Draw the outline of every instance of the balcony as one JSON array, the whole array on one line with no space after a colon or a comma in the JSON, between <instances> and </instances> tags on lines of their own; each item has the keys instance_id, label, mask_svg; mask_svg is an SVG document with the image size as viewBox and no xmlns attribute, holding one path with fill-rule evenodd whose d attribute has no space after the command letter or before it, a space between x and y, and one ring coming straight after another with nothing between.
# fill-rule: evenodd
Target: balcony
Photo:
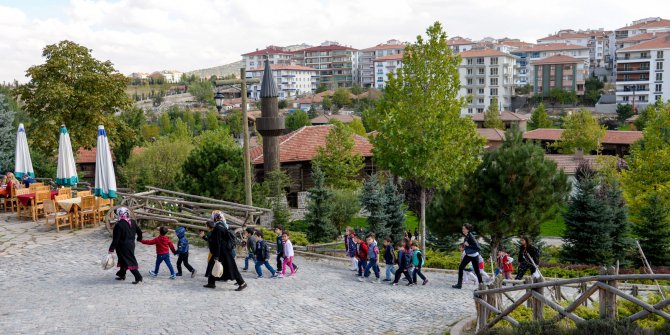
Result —
<instances>
[{"instance_id":1,"label":"balcony","mask_svg":"<svg viewBox=\"0 0 670 335\"><path fill-rule=\"evenodd\" d=\"M641 67L639 68L625 68L617 69L617 72L620 73L638 73L649 72L650 68L648 67Z\"/></svg>"}]
</instances>

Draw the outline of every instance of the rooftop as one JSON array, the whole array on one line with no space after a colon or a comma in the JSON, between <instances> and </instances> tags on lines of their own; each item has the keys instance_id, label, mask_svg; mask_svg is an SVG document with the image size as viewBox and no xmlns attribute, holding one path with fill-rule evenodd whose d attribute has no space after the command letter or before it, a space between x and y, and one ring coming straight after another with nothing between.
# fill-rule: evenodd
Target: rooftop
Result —
<instances>
[{"instance_id":1,"label":"rooftop","mask_svg":"<svg viewBox=\"0 0 670 335\"><path fill-rule=\"evenodd\" d=\"M293 65L275 64L271 64L270 66L273 71L287 70L306 71L317 71L313 68L307 67L305 66ZM254 68L247 71L249 72L255 72L262 71L265 69L262 67L258 67L260 68Z\"/></svg>"},{"instance_id":2,"label":"rooftop","mask_svg":"<svg viewBox=\"0 0 670 335\"><path fill-rule=\"evenodd\" d=\"M524 48L520 48L514 52L535 52L548 51L569 50L588 49L588 47L579 45L563 43L549 43L545 44L538 44L532 47Z\"/></svg>"},{"instance_id":3,"label":"rooftop","mask_svg":"<svg viewBox=\"0 0 670 335\"><path fill-rule=\"evenodd\" d=\"M578 59L570 56L562 55L555 55L543 58L541 58L530 62L534 65L557 64L569 64L582 63L585 61L582 59Z\"/></svg>"},{"instance_id":4,"label":"rooftop","mask_svg":"<svg viewBox=\"0 0 670 335\"><path fill-rule=\"evenodd\" d=\"M620 40L620 42L626 43L627 42L639 42L651 40L658 37L664 36L668 34L670 34L670 32L649 32L645 33L639 34L629 37Z\"/></svg>"},{"instance_id":5,"label":"rooftop","mask_svg":"<svg viewBox=\"0 0 670 335\"><path fill-rule=\"evenodd\" d=\"M282 54L286 54L290 56L291 52L287 51L283 48L278 46L269 46L264 49L260 50L258 49L255 51L243 54L242 56L258 56L267 55Z\"/></svg>"},{"instance_id":6,"label":"rooftop","mask_svg":"<svg viewBox=\"0 0 670 335\"><path fill-rule=\"evenodd\" d=\"M312 119L311 122L314 125L326 124L330 123L331 120L337 120L344 123L349 123L353 121L355 119L359 119L360 121L360 117L351 115L321 115L317 117Z\"/></svg>"},{"instance_id":7,"label":"rooftop","mask_svg":"<svg viewBox=\"0 0 670 335\"><path fill-rule=\"evenodd\" d=\"M617 50L617 52L635 51L639 51L655 49L666 49L670 48L670 34L666 34L661 36L660 36L650 40L631 46L621 49Z\"/></svg>"},{"instance_id":8,"label":"rooftop","mask_svg":"<svg viewBox=\"0 0 670 335\"><path fill-rule=\"evenodd\" d=\"M488 142L503 142L505 139L505 132L499 129L491 128L477 128L477 132L478 132L480 136L484 137L487 141Z\"/></svg>"},{"instance_id":9,"label":"rooftop","mask_svg":"<svg viewBox=\"0 0 670 335\"><path fill-rule=\"evenodd\" d=\"M396 54L384 56L373 59L373 62L381 61L394 60L402 60L403 56L402 52L401 54Z\"/></svg>"},{"instance_id":10,"label":"rooftop","mask_svg":"<svg viewBox=\"0 0 670 335\"><path fill-rule=\"evenodd\" d=\"M80 147L77 153L76 159L76 163L79 164L96 163L96 155L97 151L96 147L92 147L91 149L86 149L82 147ZM112 160L115 161L115 157L112 151Z\"/></svg>"},{"instance_id":11,"label":"rooftop","mask_svg":"<svg viewBox=\"0 0 670 335\"><path fill-rule=\"evenodd\" d=\"M319 46L303 49L298 52L312 52L331 51L343 50L352 51L357 51L357 49L351 47L340 45L327 45L323 46Z\"/></svg>"},{"instance_id":12,"label":"rooftop","mask_svg":"<svg viewBox=\"0 0 670 335\"><path fill-rule=\"evenodd\" d=\"M670 20L664 19L657 17L650 20L639 20L641 21L615 30L617 31L621 31L635 29L644 29L655 28L670 27Z\"/></svg>"},{"instance_id":13,"label":"rooftop","mask_svg":"<svg viewBox=\"0 0 670 335\"><path fill-rule=\"evenodd\" d=\"M288 134L280 137L279 142L280 163L311 161L316 156L318 149L326 144L326 138L333 126L334 125L320 125L318 126L306 126ZM367 138L354 134L352 136L355 143L354 150L359 153L364 157L372 157L372 150L373 146ZM253 164L263 164L263 152L261 144L250 149L250 154Z\"/></svg>"},{"instance_id":14,"label":"rooftop","mask_svg":"<svg viewBox=\"0 0 670 335\"><path fill-rule=\"evenodd\" d=\"M465 45L474 44L475 42L469 39L460 37L461 36L456 36L447 40L447 45Z\"/></svg>"},{"instance_id":15,"label":"rooftop","mask_svg":"<svg viewBox=\"0 0 670 335\"><path fill-rule=\"evenodd\" d=\"M619 131L607 130L602 142L604 144L625 144L630 145L643 138L643 133L639 131ZM562 134L565 129L548 129L545 128L541 129L537 129L523 133L523 138L529 140L541 140L556 141L560 140Z\"/></svg>"},{"instance_id":16,"label":"rooftop","mask_svg":"<svg viewBox=\"0 0 670 335\"><path fill-rule=\"evenodd\" d=\"M557 165L558 169L562 170L568 175L574 175L581 162L585 161L589 163L593 166L596 162L597 158L597 155L585 155L581 158L577 155L571 154L566 155L554 154L546 154L544 158L554 161Z\"/></svg>"},{"instance_id":17,"label":"rooftop","mask_svg":"<svg viewBox=\"0 0 670 335\"><path fill-rule=\"evenodd\" d=\"M563 30L554 35L550 35L546 37L538 39L538 42L543 41L551 41L569 39L584 38L588 38L593 36L597 36L606 37L611 33L610 31L598 30L585 30L581 31L567 30Z\"/></svg>"},{"instance_id":18,"label":"rooftop","mask_svg":"<svg viewBox=\"0 0 670 335\"><path fill-rule=\"evenodd\" d=\"M512 57L512 58L516 57L516 56L503 52L491 49L485 49L481 50L469 50L461 52L459 54L462 58L479 57Z\"/></svg>"},{"instance_id":19,"label":"rooftop","mask_svg":"<svg viewBox=\"0 0 670 335\"><path fill-rule=\"evenodd\" d=\"M500 113L500 117L503 122L507 122L522 121L528 120L531 116L526 114L521 114L508 111L503 111ZM472 115L472 120L476 122L483 122L485 113L480 113Z\"/></svg>"},{"instance_id":20,"label":"rooftop","mask_svg":"<svg viewBox=\"0 0 670 335\"><path fill-rule=\"evenodd\" d=\"M360 50L362 51L372 51L379 50L398 49L404 49L406 46L406 44L390 44L386 43L385 44L381 44L368 48Z\"/></svg>"}]
</instances>

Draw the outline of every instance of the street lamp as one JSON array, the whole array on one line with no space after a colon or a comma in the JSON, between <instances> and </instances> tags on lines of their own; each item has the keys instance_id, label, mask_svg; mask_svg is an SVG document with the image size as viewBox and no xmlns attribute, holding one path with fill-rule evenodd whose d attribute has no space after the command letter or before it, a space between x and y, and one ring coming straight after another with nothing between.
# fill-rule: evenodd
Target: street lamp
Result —
<instances>
[{"instance_id":1,"label":"street lamp","mask_svg":"<svg viewBox=\"0 0 670 335\"><path fill-rule=\"evenodd\" d=\"M219 113L221 112L224 96L221 92L217 90L217 92L215 96L215 102L216 108Z\"/></svg>"}]
</instances>

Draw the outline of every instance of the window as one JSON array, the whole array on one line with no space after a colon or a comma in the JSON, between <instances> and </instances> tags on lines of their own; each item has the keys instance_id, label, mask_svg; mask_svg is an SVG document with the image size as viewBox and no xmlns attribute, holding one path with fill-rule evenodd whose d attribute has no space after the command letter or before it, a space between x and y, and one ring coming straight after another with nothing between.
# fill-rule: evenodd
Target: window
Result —
<instances>
[{"instance_id":1,"label":"window","mask_svg":"<svg viewBox=\"0 0 670 335\"><path fill-rule=\"evenodd\" d=\"M466 60L467 64L468 65L473 65L473 59L471 58L469 58Z\"/></svg>"},{"instance_id":2,"label":"window","mask_svg":"<svg viewBox=\"0 0 670 335\"><path fill-rule=\"evenodd\" d=\"M493 65L497 65L498 63L498 58L496 57L492 57L490 60L490 64Z\"/></svg>"},{"instance_id":3,"label":"window","mask_svg":"<svg viewBox=\"0 0 670 335\"><path fill-rule=\"evenodd\" d=\"M467 81L467 85L472 85L473 84L473 80L470 78L468 78Z\"/></svg>"},{"instance_id":4,"label":"window","mask_svg":"<svg viewBox=\"0 0 670 335\"><path fill-rule=\"evenodd\" d=\"M468 108L468 113L471 114L473 113L473 108Z\"/></svg>"},{"instance_id":5,"label":"window","mask_svg":"<svg viewBox=\"0 0 670 335\"><path fill-rule=\"evenodd\" d=\"M646 52L641 52L640 54L640 58L649 58L649 54Z\"/></svg>"},{"instance_id":6,"label":"window","mask_svg":"<svg viewBox=\"0 0 670 335\"><path fill-rule=\"evenodd\" d=\"M663 70L663 62L656 62L656 68L657 72L659 70Z\"/></svg>"},{"instance_id":7,"label":"window","mask_svg":"<svg viewBox=\"0 0 670 335\"><path fill-rule=\"evenodd\" d=\"M493 76L497 76L498 74L498 68L496 67L494 68L490 68L490 75Z\"/></svg>"},{"instance_id":8,"label":"window","mask_svg":"<svg viewBox=\"0 0 670 335\"><path fill-rule=\"evenodd\" d=\"M472 72L472 68L468 68L466 72L467 75L472 75L473 71Z\"/></svg>"},{"instance_id":9,"label":"window","mask_svg":"<svg viewBox=\"0 0 670 335\"><path fill-rule=\"evenodd\" d=\"M639 80L647 80L649 79L649 75L647 74L641 74Z\"/></svg>"},{"instance_id":10,"label":"window","mask_svg":"<svg viewBox=\"0 0 670 335\"><path fill-rule=\"evenodd\" d=\"M656 84L655 87L655 92L662 92L662 84Z\"/></svg>"},{"instance_id":11,"label":"window","mask_svg":"<svg viewBox=\"0 0 670 335\"><path fill-rule=\"evenodd\" d=\"M482 108L477 108L477 113L483 113L484 111L484 109Z\"/></svg>"},{"instance_id":12,"label":"window","mask_svg":"<svg viewBox=\"0 0 670 335\"><path fill-rule=\"evenodd\" d=\"M498 78L490 78L490 85L494 85L494 86L498 85Z\"/></svg>"},{"instance_id":13,"label":"window","mask_svg":"<svg viewBox=\"0 0 670 335\"><path fill-rule=\"evenodd\" d=\"M657 73L655 74L656 78L656 81L662 81L663 79L663 73Z\"/></svg>"},{"instance_id":14,"label":"window","mask_svg":"<svg viewBox=\"0 0 670 335\"><path fill-rule=\"evenodd\" d=\"M383 77L379 76L381 77L377 77L377 81L379 82L383 82L383 80L384 82Z\"/></svg>"},{"instance_id":15,"label":"window","mask_svg":"<svg viewBox=\"0 0 670 335\"><path fill-rule=\"evenodd\" d=\"M498 94L498 89L496 88L491 88L490 91L490 95L493 96L497 96Z\"/></svg>"},{"instance_id":16,"label":"window","mask_svg":"<svg viewBox=\"0 0 670 335\"><path fill-rule=\"evenodd\" d=\"M478 65L482 65L486 63L484 63L484 58L482 57L478 57L476 62Z\"/></svg>"},{"instance_id":17,"label":"window","mask_svg":"<svg viewBox=\"0 0 670 335\"><path fill-rule=\"evenodd\" d=\"M480 75L484 75L485 73L485 69L483 68L479 68L478 70L478 74Z\"/></svg>"},{"instance_id":18,"label":"window","mask_svg":"<svg viewBox=\"0 0 670 335\"><path fill-rule=\"evenodd\" d=\"M484 104L484 99L483 98L479 98L478 101L479 104Z\"/></svg>"},{"instance_id":19,"label":"window","mask_svg":"<svg viewBox=\"0 0 670 335\"><path fill-rule=\"evenodd\" d=\"M485 83L485 82L484 78L479 78L478 82L480 86L481 85L484 85Z\"/></svg>"},{"instance_id":20,"label":"window","mask_svg":"<svg viewBox=\"0 0 670 335\"><path fill-rule=\"evenodd\" d=\"M628 102L629 100L629 96L623 96L623 101L624 101Z\"/></svg>"},{"instance_id":21,"label":"window","mask_svg":"<svg viewBox=\"0 0 670 335\"><path fill-rule=\"evenodd\" d=\"M479 94L483 95L484 93L484 88L479 88L478 90L478 94Z\"/></svg>"},{"instance_id":22,"label":"window","mask_svg":"<svg viewBox=\"0 0 670 335\"><path fill-rule=\"evenodd\" d=\"M473 91L473 89L472 88L468 88L467 90L467 94L470 95L472 95Z\"/></svg>"},{"instance_id":23,"label":"window","mask_svg":"<svg viewBox=\"0 0 670 335\"><path fill-rule=\"evenodd\" d=\"M661 49L661 51L657 51L657 58L662 59L664 58L664 53Z\"/></svg>"},{"instance_id":24,"label":"window","mask_svg":"<svg viewBox=\"0 0 670 335\"><path fill-rule=\"evenodd\" d=\"M378 69L377 74L383 74L383 70L382 69Z\"/></svg>"}]
</instances>

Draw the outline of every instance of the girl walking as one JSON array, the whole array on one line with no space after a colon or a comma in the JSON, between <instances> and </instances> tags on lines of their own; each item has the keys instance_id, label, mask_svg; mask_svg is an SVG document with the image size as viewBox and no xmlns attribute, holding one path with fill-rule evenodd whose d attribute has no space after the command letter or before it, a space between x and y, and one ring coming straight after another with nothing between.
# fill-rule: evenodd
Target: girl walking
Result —
<instances>
[{"instance_id":1,"label":"girl walking","mask_svg":"<svg viewBox=\"0 0 670 335\"><path fill-rule=\"evenodd\" d=\"M461 289L463 280L463 274L464 270L468 263L472 264L472 267L474 271L478 281L478 283L482 284L482 277L480 272L479 261L479 256L480 248L472 232L472 225L468 224L462 225L462 232L464 236L464 240L463 245L465 254L461 261L459 267L458 280L457 284L452 286L452 288Z\"/></svg>"},{"instance_id":2,"label":"girl walking","mask_svg":"<svg viewBox=\"0 0 670 335\"><path fill-rule=\"evenodd\" d=\"M282 271L279 277L283 278L285 274L287 266L292 270L290 276L294 275L295 271L293 264L294 252L293 248L292 243L289 239L289 234L286 230L282 232L283 250L283 256Z\"/></svg>"}]
</instances>

